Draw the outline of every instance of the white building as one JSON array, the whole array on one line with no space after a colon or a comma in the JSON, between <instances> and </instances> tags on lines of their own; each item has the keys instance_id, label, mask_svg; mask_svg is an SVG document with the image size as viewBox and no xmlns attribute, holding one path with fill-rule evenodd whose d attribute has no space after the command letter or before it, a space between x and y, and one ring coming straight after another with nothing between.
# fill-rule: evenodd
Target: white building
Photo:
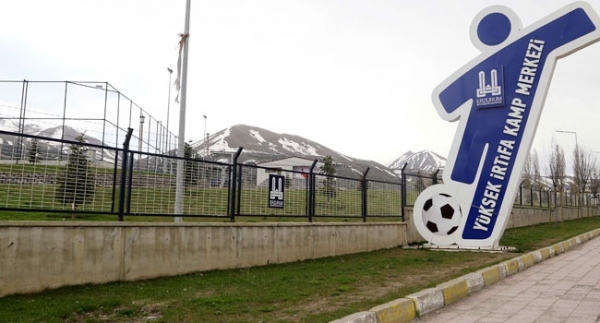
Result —
<instances>
[{"instance_id":1,"label":"white building","mask_svg":"<svg viewBox=\"0 0 600 323\"><path fill-rule=\"evenodd\" d=\"M290 157L282 159L258 164L256 165L262 168L257 168L257 183L259 186L267 181L270 174L282 175L292 179L307 179L310 172L310 168L315 160L298 157ZM324 164L318 161L313 171L315 173L321 173L320 167Z\"/></svg>"}]
</instances>

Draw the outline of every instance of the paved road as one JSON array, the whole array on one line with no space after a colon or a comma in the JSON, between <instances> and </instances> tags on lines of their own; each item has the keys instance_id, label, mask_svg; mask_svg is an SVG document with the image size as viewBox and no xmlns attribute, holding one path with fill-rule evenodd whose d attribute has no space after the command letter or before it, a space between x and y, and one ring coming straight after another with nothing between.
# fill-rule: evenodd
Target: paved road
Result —
<instances>
[{"instance_id":1,"label":"paved road","mask_svg":"<svg viewBox=\"0 0 600 323\"><path fill-rule=\"evenodd\" d=\"M564 322L582 323L591 322L600 322L600 236L557 256L546 260L517 274L508 277L503 280L480 291L456 303L412 321L416 323L449 322L467 323L472 322L541 322L545 323Z\"/></svg>"}]
</instances>

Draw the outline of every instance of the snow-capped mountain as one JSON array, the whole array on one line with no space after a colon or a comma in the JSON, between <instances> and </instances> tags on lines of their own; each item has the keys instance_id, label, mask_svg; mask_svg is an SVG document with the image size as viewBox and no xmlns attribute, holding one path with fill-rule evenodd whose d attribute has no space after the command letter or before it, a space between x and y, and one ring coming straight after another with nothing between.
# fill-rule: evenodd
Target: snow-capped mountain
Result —
<instances>
[{"instance_id":1,"label":"snow-capped mountain","mask_svg":"<svg viewBox=\"0 0 600 323\"><path fill-rule=\"evenodd\" d=\"M245 125L236 125L220 131L209 137L210 149L211 152L235 152L238 147L244 147L244 152L249 153L264 153L281 155L308 156L322 156L334 154L342 155L330 149L308 139L296 135L276 133L262 128ZM195 148L198 148L201 155L203 154L204 142L199 141L191 145ZM345 157L345 159L350 160L350 158Z\"/></svg>"},{"instance_id":2,"label":"snow-capped mountain","mask_svg":"<svg viewBox=\"0 0 600 323\"><path fill-rule=\"evenodd\" d=\"M64 140L76 141L76 137L82 132L65 124L63 137L63 126L53 126L44 128L43 126L34 122L29 121L22 127L25 134L38 136L47 138L58 139L64 138ZM19 151L13 148L22 144L18 136L7 134L0 134L0 154L2 158L14 158L14 154ZM38 148L44 155L48 159L57 159L62 146L63 154L68 154L70 145L62 145L57 141L50 141L40 140L38 143ZM0 118L0 130L15 133L20 133L19 126L19 121L16 119L6 119ZM105 151L95 153L95 157L109 163L113 163L115 158L114 151L103 149ZM101 140L86 134L84 138L87 143L98 145L102 145ZM22 143L26 151L31 142L31 138L27 138Z\"/></svg>"},{"instance_id":3,"label":"snow-capped mountain","mask_svg":"<svg viewBox=\"0 0 600 323\"><path fill-rule=\"evenodd\" d=\"M446 163L446 158L443 157L430 150L421 150L423 151L415 152L409 151L397 158L387 164L389 168L399 172L406 163L406 171L420 171L426 173L432 173L439 169L444 167Z\"/></svg>"},{"instance_id":4,"label":"snow-capped mountain","mask_svg":"<svg viewBox=\"0 0 600 323\"><path fill-rule=\"evenodd\" d=\"M19 119L10 119L0 118L0 130L11 132L20 133L19 123ZM40 132L42 128L39 124L27 122L24 126L24 133L29 134L35 135Z\"/></svg>"},{"instance_id":5,"label":"snow-capped mountain","mask_svg":"<svg viewBox=\"0 0 600 323\"><path fill-rule=\"evenodd\" d=\"M332 158L336 167L336 175L355 178L361 177L367 167L370 167L368 179L397 180L396 175L385 166L374 161L353 158L313 141L297 135L276 133L262 128L246 125L235 125L211 135L208 140L209 159L214 159L224 162L229 162L232 154L240 147L244 148L240 157L239 161L243 163L257 163L275 160L293 156L298 157L321 160L329 154ZM206 156L207 151L205 141L199 141L192 144L192 148L202 157Z\"/></svg>"},{"instance_id":6,"label":"snow-capped mountain","mask_svg":"<svg viewBox=\"0 0 600 323\"><path fill-rule=\"evenodd\" d=\"M353 158L313 141L297 135L276 133L266 129L247 125L235 125L211 135L208 140L208 144L203 140L193 143L192 147L200 157L206 157L208 152L208 160L230 163L233 155L240 146L244 148L238 162L243 163L250 163L257 164L268 161L272 161L289 157L298 157L321 160L328 155L332 156L336 169L336 174L343 177L360 178L366 169L370 167L368 179L397 181L397 173L393 170L398 169L408 162L407 170L419 170L423 172L431 172L445 165L445 158L430 151L424 151L416 153L408 152L392 162L388 166L369 160ZM24 133L32 135L57 139L74 140L82 131L65 125L63 134L63 126L43 125L29 122L24 125ZM12 147L19 144L18 136L7 134L0 134L0 152L3 158L10 158L15 152ZM40 149L45 151L48 159L57 158L61 146L59 142L41 140L38 144ZM19 124L17 119L0 119L0 130L19 133ZM109 162L114 162L114 152L110 150L105 150L102 154L96 151L96 157L102 155L102 160ZM101 145L101 141L87 133L85 138L88 143ZM63 153L68 153L69 145L62 145Z\"/></svg>"}]
</instances>

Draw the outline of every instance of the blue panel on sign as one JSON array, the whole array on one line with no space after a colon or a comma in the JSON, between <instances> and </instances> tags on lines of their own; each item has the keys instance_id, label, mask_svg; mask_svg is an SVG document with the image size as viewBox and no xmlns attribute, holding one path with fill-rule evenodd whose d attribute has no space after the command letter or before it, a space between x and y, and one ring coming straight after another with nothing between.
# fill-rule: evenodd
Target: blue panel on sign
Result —
<instances>
[{"instance_id":1,"label":"blue panel on sign","mask_svg":"<svg viewBox=\"0 0 600 323\"><path fill-rule=\"evenodd\" d=\"M481 22L479 23L477 31L478 36L482 43L490 46L494 46L499 44L506 40L509 35L511 31L511 23L507 16L500 13L492 13L483 18Z\"/></svg>"}]
</instances>

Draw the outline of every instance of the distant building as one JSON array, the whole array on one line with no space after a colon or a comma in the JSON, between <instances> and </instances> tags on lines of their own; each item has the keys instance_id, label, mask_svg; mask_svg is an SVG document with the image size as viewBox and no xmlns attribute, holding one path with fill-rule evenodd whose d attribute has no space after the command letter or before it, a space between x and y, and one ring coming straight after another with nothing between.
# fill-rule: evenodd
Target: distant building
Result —
<instances>
[{"instance_id":1,"label":"distant building","mask_svg":"<svg viewBox=\"0 0 600 323\"><path fill-rule=\"evenodd\" d=\"M257 184L260 185L268 180L269 175L272 174L283 175L291 179L307 179L310 172L310 168L315 160L298 157L289 157L283 159L267 162L257 164L260 168L257 169ZM321 162L317 162L313 173L320 173L321 171L320 167L324 164Z\"/></svg>"}]
</instances>

